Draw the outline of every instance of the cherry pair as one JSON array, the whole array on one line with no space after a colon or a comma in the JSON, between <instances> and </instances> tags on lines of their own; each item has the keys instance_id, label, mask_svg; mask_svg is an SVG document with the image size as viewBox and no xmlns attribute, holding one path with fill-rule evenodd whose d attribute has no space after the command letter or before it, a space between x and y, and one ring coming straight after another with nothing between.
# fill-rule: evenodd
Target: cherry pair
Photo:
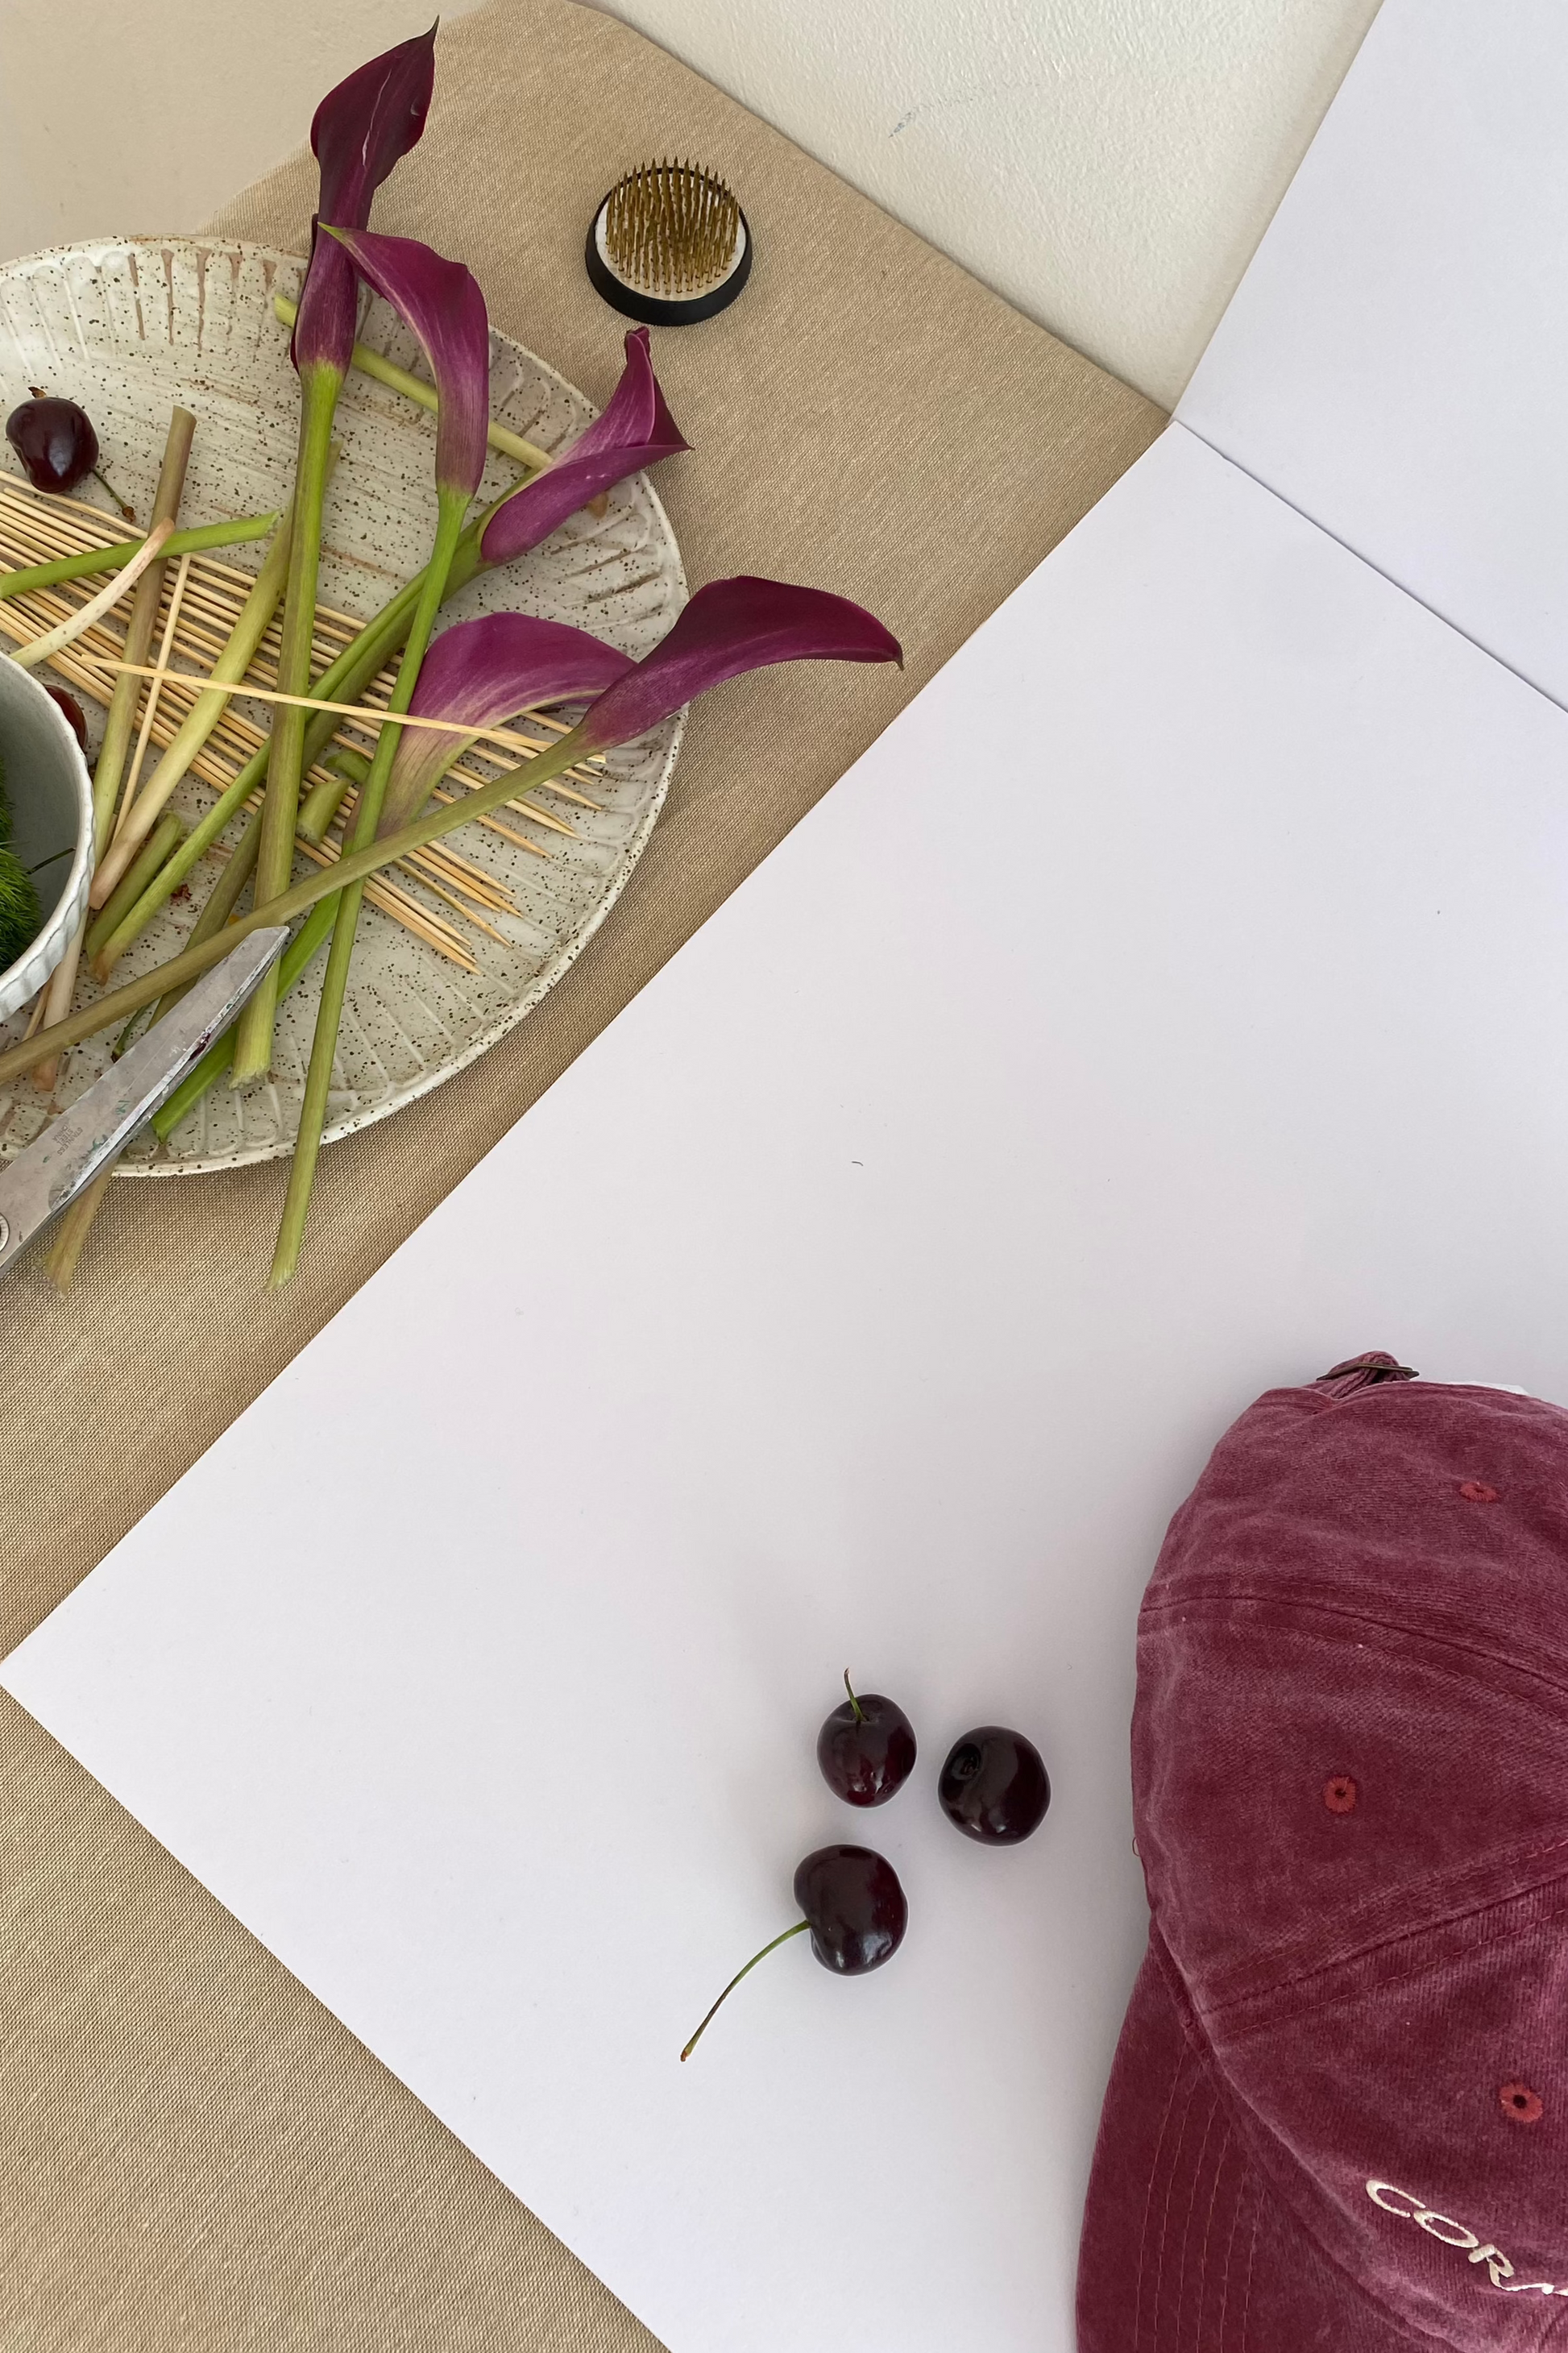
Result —
<instances>
[{"instance_id":1,"label":"cherry pair","mask_svg":"<svg viewBox=\"0 0 1568 2353\"><path fill-rule=\"evenodd\" d=\"M952 1746L938 1780L939 1802L956 1827L979 1841L1000 1844L1017 1843L1037 1830L1050 1803L1049 1780L1038 1751L1025 1736L1000 1725L983 1725L967 1732ZM847 1670L844 1680L848 1697L824 1723L817 1739L817 1760L829 1787L848 1803L865 1808L884 1803L900 1788L913 1769L917 1750L913 1728L902 1708L882 1694L856 1695Z\"/></svg>"}]
</instances>

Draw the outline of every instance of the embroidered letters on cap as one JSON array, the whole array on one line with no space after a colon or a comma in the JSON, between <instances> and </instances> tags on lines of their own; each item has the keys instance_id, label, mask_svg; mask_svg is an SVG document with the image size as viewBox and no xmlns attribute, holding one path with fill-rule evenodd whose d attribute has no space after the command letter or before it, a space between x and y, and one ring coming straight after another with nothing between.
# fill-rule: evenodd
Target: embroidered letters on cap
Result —
<instances>
[{"instance_id":1,"label":"embroidered letters on cap","mask_svg":"<svg viewBox=\"0 0 1568 2353\"><path fill-rule=\"evenodd\" d=\"M1492 2285L1502 2292L1568 2295L1568 2288L1540 2281L1521 2281L1514 2276L1514 2266L1494 2243L1482 2244L1473 2231L1426 2205L1412 2194L1386 2181L1372 2179L1365 2184L1367 2195L1383 2211L1416 2223L1426 2234L1467 2254L1470 2265L1485 2264Z\"/></svg>"}]
</instances>

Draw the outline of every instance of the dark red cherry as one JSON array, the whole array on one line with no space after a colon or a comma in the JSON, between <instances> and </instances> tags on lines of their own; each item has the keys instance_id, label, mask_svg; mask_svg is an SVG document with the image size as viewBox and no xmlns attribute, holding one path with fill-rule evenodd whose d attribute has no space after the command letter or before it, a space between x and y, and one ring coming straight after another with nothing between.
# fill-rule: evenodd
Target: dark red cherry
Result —
<instances>
[{"instance_id":1,"label":"dark red cherry","mask_svg":"<svg viewBox=\"0 0 1568 2353\"><path fill-rule=\"evenodd\" d=\"M908 1923L907 1901L895 1870L881 1855L856 1845L834 1845L816 1851L802 1861L794 1876L794 1893L805 1916L766 1945L731 1979L681 2052L682 2062L689 2057L719 2008L747 1973L777 1947L801 1934L809 1933L815 1956L823 1966L843 1976L864 1974L886 1963L901 1943Z\"/></svg>"},{"instance_id":2,"label":"dark red cherry","mask_svg":"<svg viewBox=\"0 0 1568 2353\"><path fill-rule=\"evenodd\" d=\"M942 1767L938 1785L939 1799L950 1820L970 1837L993 1844L1017 1843L1037 1829L1050 1803L1050 1784L1040 1753L1024 1735L1004 1727L985 1725L968 1732L954 1745Z\"/></svg>"},{"instance_id":3,"label":"dark red cherry","mask_svg":"<svg viewBox=\"0 0 1568 2353\"><path fill-rule=\"evenodd\" d=\"M813 1951L821 1965L841 1975L864 1974L886 1963L901 1943L908 1923L907 1901L895 1870L880 1854L856 1845L838 1844L814 1851L797 1867L792 1888L810 1929Z\"/></svg>"},{"instance_id":4,"label":"dark red cherry","mask_svg":"<svg viewBox=\"0 0 1568 2353\"><path fill-rule=\"evenodd\" d=\"M847 1670L844 1679L848 1697L824 1723L817 1737L816 1755L823 1776L836 1794L852 1805L868 1807L885 1802L903 1785L915 1765L917 1750L913 1729L904 1712L888 1697L875 1694L855 1694Z\"/></svg>"},{"instance_id":5,"label":"dark red cherry","mask_svg":"<svg viewBox=\"0 0 1568 2353\"><path fill-rule=\"evenodd\" d=\"M84 411L75 402L55 397L35 397L18 406L6 419L5 434L33 486L41 491L61 493L74 490L97 466L100 452L96 432Z\"/></svg>"},{"instance_id":6,"label":"dark red cherry","mask_svg":"<svg viewBox=\"0 0 1568 2353\"><path fill-rule=\"evenodd\" d=\"M85 715L79 703L74 696L65 690L45 682L45 691L59 708L71 727L83 752L87 749L88 733Z\"/></svg>"}]
</instances>

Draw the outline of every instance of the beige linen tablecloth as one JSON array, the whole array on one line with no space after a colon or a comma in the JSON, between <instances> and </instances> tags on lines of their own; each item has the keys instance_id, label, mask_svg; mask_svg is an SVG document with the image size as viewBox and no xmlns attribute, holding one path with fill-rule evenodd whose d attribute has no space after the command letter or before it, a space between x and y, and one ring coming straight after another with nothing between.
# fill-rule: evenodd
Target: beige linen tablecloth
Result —
<instances>
[{"instance_id":1,"label":"beige linen tablecloth","mask_svg":"<svg viewBox=\"0 0 1568 2353\"><path fill-rule=\"evenodd\" d=\"M275 1166L195 1182L114 1185L72 1297L58 1301L35 1263L5 1287L0 1651L24 1636L205 1449L842 773L918 689L1157 434L1161 413L1025 320L725 97L618 23L553 0L500 0L442 35L429 131L377 204L377 227L423 237L475 269L497 322L602 402L616 379L624 326L590 292L581 266L584 227L602 192L634 163L679 152L717 167L741 194L757 242L752 286L721 320L655 338L659 373L695 451L658 477L694 584L742 569L824 585L870 605L904 640L906 670L773 670L724 689L696 712L668 806L629 889L590 949L521 1029L436 1094L326 1155L302 1273L276 1299L263 1287L285 1175ZM652 2348L650 2336L446 2130L11 1703L0 1697L0 2346L5 2353L568 2353ZM314 175L302 155L230 205L216 227L303 251ZM198 13L192 37L220 37Z\"/></svg>"}]
</instances>

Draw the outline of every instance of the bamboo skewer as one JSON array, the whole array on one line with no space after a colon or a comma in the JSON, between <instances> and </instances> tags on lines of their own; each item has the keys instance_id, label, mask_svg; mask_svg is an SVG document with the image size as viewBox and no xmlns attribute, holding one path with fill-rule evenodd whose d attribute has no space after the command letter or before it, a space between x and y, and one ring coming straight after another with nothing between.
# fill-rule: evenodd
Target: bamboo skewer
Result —
<instances>
[{"instance_id":1,"label":"bamboo skewer","mask_svg":"<svg viewBox=\"0 0 1568 2353\"><path fill-rule=\"evenodd\" d=\"M471 742L495 743L507 748L535 752L542 748L511 729L476 728L468 723L407 712L404 713L260 687L248 681L233 683L217 681L188 672L124 659L108 660L99 658L100 669L153 681L171 681L193 693L216 692L294 707L334 712L377 729L388 723L461 735Z\"/></svg>"},{"instance_id":2,"label":"bamboo skewer","mask_svg":"<svg viewBox=\"0 0 1568 2353\"><path fill-rule=\"evenodd\" d=\"M400 910L399 919L408 929L421 933L435 946L438 934L444 942L441 952L473 974L478 968L458 934L384 876L376 876L366 883L366 899L383 906L384 912L391 912L394 902ZM341 855L341 846L299 842L296 846L318 866L325 868L337 862Z\"/></svg>"},{"instance_id":3,"label":"bamboo skewer","mask_svg":"<svg viewBox=\"0 0 1568 2353\"><path fill-rule=\"evenodd\" d=\"M434 876L439 876L465 897L500 912L521 913L510 892L487 873L445 844L434 844L402 861L405 871L415 871L426 887L437 888ZM340 851L359 798L357 789L350 786L341 810L342 825L334 839ZM468 909L454 901L461 913L468 914ZM494 934L505 944L504 935Z\"/></svg>"},{"instance_id":4,"label":"bamboo skewer","mask_svg":"<svg viewBox=\"0 0 1568 2353\"><path fill-rule=\"evenodd\" d=\"M125 830L137 791L149 738L161 698L163 681L153 681L147 694L134 752L125 785L114 837L117 840ZM167 617L160 646L158 666L166 669L189 574L191 557L182 557L168 600Z\"/></svg>"}]
</instances>

